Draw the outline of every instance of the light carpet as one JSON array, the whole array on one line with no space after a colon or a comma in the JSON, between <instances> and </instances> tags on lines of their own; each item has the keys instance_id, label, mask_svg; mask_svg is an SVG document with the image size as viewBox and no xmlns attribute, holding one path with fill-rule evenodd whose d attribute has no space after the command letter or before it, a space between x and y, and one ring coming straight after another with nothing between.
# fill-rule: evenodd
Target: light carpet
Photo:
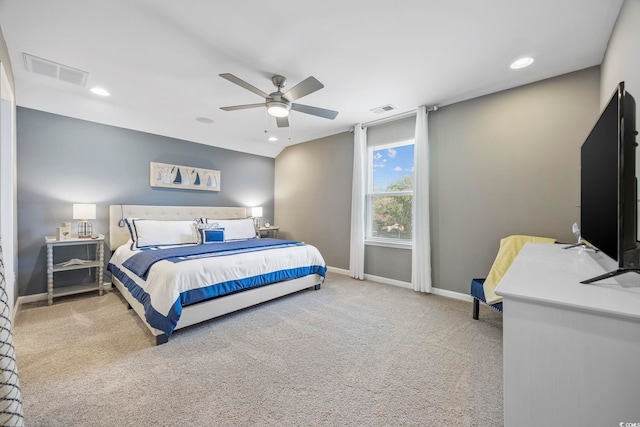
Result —
<instances>
[{"instance_id":1,"label":"light carpet","mask_svg":"<svg viewBox=\"0 0 640 427\"><path fill-rule=\"evenodd\" d=\"M175 332L166 345L155 346L151 335L115 289L102 297L87 295L57 299L52 307L37 303L20 308L14 330L26 426L460 426L499 426L503 424L502 357L502 315L482 306L479 321L472 320L470 303L329 273L320 291L307 290Z\"/></svg>"}]
</instances>

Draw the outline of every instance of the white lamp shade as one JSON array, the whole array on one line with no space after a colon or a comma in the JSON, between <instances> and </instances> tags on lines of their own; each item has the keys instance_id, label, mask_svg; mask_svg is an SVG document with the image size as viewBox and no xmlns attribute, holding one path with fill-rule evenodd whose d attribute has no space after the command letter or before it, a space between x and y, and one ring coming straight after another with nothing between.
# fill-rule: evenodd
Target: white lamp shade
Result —
<instances>
[{"instance_id":1,"label":"white lamp shade","mask_svg":"<svg viewBox=\"0 0 640 427\"><path fill-rule=\"evenodd\" d=\"M263 208L261 207L253 207L252 210L252 217L259 218L263 216Z\"/></svg>"},{"instance_id":2,"label":"white lamp shade","mask_svg":"<svg viewBox=\"0 0 640 427\"><path fill-rule=\"evenodd\" d=\"M87 220L92 219L96 219L96 204L73 204L73 219Z\"/></svg>"}]
</instances>

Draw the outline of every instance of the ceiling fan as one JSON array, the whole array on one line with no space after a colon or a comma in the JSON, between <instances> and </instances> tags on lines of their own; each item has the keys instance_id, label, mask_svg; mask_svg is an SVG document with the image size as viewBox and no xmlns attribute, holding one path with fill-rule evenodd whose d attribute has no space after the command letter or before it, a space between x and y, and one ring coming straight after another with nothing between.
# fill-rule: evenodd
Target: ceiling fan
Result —
<instances>
[{"instance_id":1,"label":"ceiling fan","mask_svg":"<svg viewBox=\"0 0 640 427\"><path fill-rule=\"evenodd\" d=\"M304 80L283 94L282 89L286 83L286 77L279 75L274 75L271 80L277 90L269 94L266 93L230 73L224 73L219 76L248 90L264 98L266 102L260 103L221 107L222 110L229 111L262 107L266 107L269 114L275 117L278 127L289 127L289 122L288 117L290 110L297 111L308 114L333 120L339 113L336 111L295 103L292 102L321 89L325 86L312 76Z\"/></svg>"}]
</instances>

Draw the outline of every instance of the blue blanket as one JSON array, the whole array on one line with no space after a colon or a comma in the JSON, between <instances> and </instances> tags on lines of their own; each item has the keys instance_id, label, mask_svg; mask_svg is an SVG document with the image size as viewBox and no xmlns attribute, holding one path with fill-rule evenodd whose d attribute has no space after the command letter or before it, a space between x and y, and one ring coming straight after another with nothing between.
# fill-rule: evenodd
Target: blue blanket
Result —
<instances>
[{"instance_id":1,"label":"blue blanket","mask_svg":"<svg viewBox=\"0 0 640 427\"><path fill-rule=\"evenodd\" d=\"M134 255L124 262L122 265L138 276L146 280L148 274L151 267L157 262L164 260L175 262L179 262L197 258L220 256L224 256L246 252L284 247L303 245L303 243L269 238L257 239L258 238L238 241L198 245L167 248L163 249L159 248L147 248Z\"/></svg>"}]
</instances>

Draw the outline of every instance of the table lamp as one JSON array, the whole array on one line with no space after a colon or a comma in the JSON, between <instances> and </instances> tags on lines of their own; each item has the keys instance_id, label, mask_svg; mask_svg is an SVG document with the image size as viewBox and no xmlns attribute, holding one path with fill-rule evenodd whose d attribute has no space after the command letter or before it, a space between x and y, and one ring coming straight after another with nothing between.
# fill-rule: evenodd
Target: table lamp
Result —
<instances>
[{"instance_id":1,"label":"table lamp","mask_svg":"<svg viewBox=\"0 0 640 427\"><path fill-rule=\"evenodd\" d=\"M78 225L78 238L91 238L93 233L92 232L92 224L87 220L92 219L96 219L96 204L73 204L73 219L78 219L82 220Z\"/></svg>"},{"instance_id":2,"label":"table lamp","mask_svg":"<svg viewBox=\"0 0 640 427\"><path fill-rule=\"evenodd\" d=\"M254 219L254 225L256 229L260 228L260 219L263 215L263 208L261 207L254 207L252 208L251 209L251 215Z\"/></svg>"}]
</instances>

